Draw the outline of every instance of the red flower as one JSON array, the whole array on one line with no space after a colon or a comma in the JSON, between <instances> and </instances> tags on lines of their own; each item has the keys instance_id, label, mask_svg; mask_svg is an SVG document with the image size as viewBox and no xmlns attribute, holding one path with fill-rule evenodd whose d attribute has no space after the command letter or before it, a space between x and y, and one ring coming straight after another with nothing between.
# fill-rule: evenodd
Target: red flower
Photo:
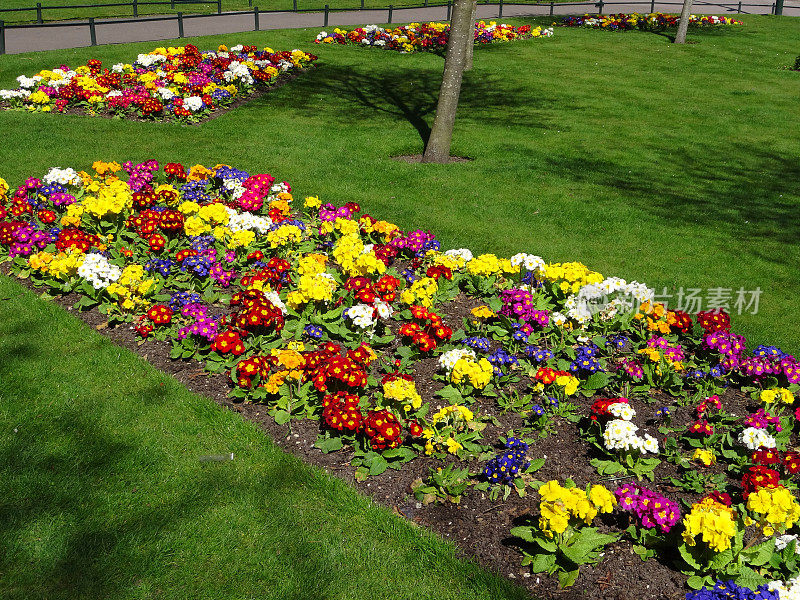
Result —
<instances>
[{"instance_id":1,"label":"red flower","mask_svg":"<svg viewBox=\"0 0 800 600\"><path fill-rule=\"evenodd\" d=\"M711 435L714 433L714 429L712 425L706 420L699 419L690 425L688 430L690 433L694 433L704 435Z\"/></svg>"},{"instance_id":2,"label":"red flower","mask_svg":"<svg viewBox=\"0 0 800 600\"><path fill-rule=\"evenodd\" d=\"M790 451L785 453L783 460L783 467L785 472L791 475L794 475L800 472L800 453L794 451Z\"/></svg>"},{"instance_id":3,"label":"red flower","mask_svg":"<svg viewBox=\"0 0 800 600\"><path fill-rule=\"evenodd\" d=\"M211 347L211 349L222 354L230 353L234 356L239 356L245 352L245 347L238 332L230 330L217 335Z\"/></svg>"},{"instance_id":4,"label":"red flower","mask_svg":"<svg viewBox=\"0 0 800 600\"><path fill-rule=\"evenodd\" d=\"M184 179L186 178L186 173L185 169L182 164L178 163L167 163L164 168L164 171L166 175L173 178Z\"/></svg>"},{"instance_id":5,"label":"red flower","mask_svg":"<svg viewBox=\"0 0 800 600\"><path fill-rule=\"evenodd\" d=\"M323 406L323 419L328 426L339 431L346 430L356 432L361 428L363 418L359 406L360 401L359 396L342 391L340 391L335 394L329 394L324 397L322 402Z\"/></svg>"},{"instance_id":6,"label":"red flower","mask_svg":"<svg viewBox=\"0 0 800 600\"><path fill-rule=\"evenodd\" d=\"M47 225L51 224L55 221L57 217L55 212L47 209L37 211L37 215L38 219L44 224Z\"/></svg>"},{"instance_id":7,"label":"red flower","mask_svg":"<svg viewBox=\"0 0 800 600\"><path fill-rule=\"evenodd\" d=\"M732 506L732 500L729 494L721 492L715 490L710 492L706 496L706 498L709 498L715 501L728 507Z\"/></svg>"},{"instance_id":8,"label":"red flower","mask_svg":"<svg viewBox=\"0 0 800 600\"><path fill-rule=\"evenodd\" d=\"M556 371L551 368L547 367L540 367L535 375L535 379L544 384L548 385L554 382L557 376Z\"/></svg>"},{"instance_id":9,"label":"red flower","mask_svg":"<svg viewBox=\"0 0 800 600\"><path fill-rule=\"evenodd\" d=\"M757 465L767 465L778 464L780 461L780 456L778 451L774 449L762 446L752 453L751 462Z\"/></svg>"},{"instance_id":10,"label":"red flower","mask_svg":"<svg viewBox=\"0 0 800 600\"><path fill-rule=\"evenodd\" d=\"M166 239L160 234L155 234L148 239L148 243L152 252L158 253L163 251L166 243Z\"/></svg>"},{"instance_id":11,"label":"red flower","mask_svg":"<svg viewBox=\"0 0 800 600\"><path fill-rule=\"evenodd\" d=\"M779 475L777 471L763 466L753 466L748 469L742 479L743 496L746 500L750 493L767 486L775 485L779 485Z\"/></svg>"},{"instance_id":12,"label":"red flower","mask_svg":"<svg viewBox=\"0 0 800 600\"><path fill-rule=\"evenodd\" d=\"M364 420L363 428L366 435L370 438L370 442L373 450L379 450L398 447L402 442L402 428L396 416L387 409L370 410Z\"/></svg>"},{"instance_id":13,"label":"red flower","mask_svg":"<svg viewBox=\"0 0 800 600\"><path fill-rule=\"evenodd\" d=\"M156 325L165 325L169 324L174 313L170 307L162 304L158 304L151 307L148 311L146 316Z\"/></svg>"},{"instance_id":14,"label":"red flower","mask_svg":"<svg viewBox=\"0 0 800 600\"><path fill-rule=\"evenodd\" d=\"M697 321L705 331L707 333L712 333L719 330L726 331L730 331L731 325L729 316L723 309L719 308L712 311L702 311L697 314Z\"/></svg>"}]
</instances>

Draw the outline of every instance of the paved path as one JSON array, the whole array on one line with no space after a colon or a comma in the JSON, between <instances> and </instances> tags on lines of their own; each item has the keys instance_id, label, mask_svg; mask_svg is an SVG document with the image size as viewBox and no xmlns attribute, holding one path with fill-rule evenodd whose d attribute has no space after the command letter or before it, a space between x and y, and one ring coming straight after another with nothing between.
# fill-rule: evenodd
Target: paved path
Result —
<instances>
[{"instance_id":1,"label":"paved path","mask_svg":"<svg viewBox=\"0 0 800 600\"><path fill-rule=\"evenodd\" d=\"M90 46L90 29L85 21L80 23L73 22L24 27L10 26L5 29L5 51L9 54ZM171 15L168 20L142 20L138 22L122 19L99 19L95 26L97 44L121 43L163 40L177 38L179 34L177 18ZM196 16L190 15L184 16L184 33L185 37L253 31L255 27L255 16L252 12ZM314 28L323 29L324 13L260 12L259 17L260 29ZM387 23L388 9L369 9L361 11L330 12L328 28L375 23ZM446 20L448 10L444 7L406 9L398 8L393 10L392 23L400 23ZM695 0L692 11L696 14L738 14L738 3L703 1ZM550 5L503 4L503 17L550 15ZM650 12L650 2L605 4L604 13L637 12ZM554 4L553 15L597 13L595 6L583 4ZM763 0L747 0L741 11L746 14L771 14L773 5ZM679 13L681 4L677 2L654 2L654 11ZM498 18L498 5L478 6L477 18ZM785 4L784 16L800 16L800 4Z\"/></svg>"}]
</instances>

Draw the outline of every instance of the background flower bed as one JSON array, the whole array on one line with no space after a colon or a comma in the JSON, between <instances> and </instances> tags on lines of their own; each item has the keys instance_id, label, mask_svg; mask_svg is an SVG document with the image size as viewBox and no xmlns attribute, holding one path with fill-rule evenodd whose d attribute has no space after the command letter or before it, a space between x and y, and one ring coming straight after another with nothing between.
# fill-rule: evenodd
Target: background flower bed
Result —
<instances>
[{"instance_id":1,"label":"background flower bed","mask_svg":"<svg viewBox=\"0 0 800 600\"><path fill-rule=\"evenodd\" d=\"M621 13L608 15L598 15L568 16L563 18L560 25L567 27L583 27L593 29L602 29L612 31L625 31L632 30L657 31L678 26L679 15L673 15L662 13L639 14L635 13L628 14ZM742 21L727 17L696 15L690 15L689 22L689 27L717 27L737 25L742 25Z\"/></svg>"},{"instance_id":2,"label":"background flower bed","mask_svg":"<svg viewBox=\"0 0 800 600\"><path fill-rule=\"evenodd\" d=\"M332 34L323 31L318 34L315 40L316 44L352 44L361 46L386 48L406 53L421 51L436 52L444 52L449 38L449 24L430 22L421 24L415 23L398 27L394 29L387 29L373 25L356 28L351 31L335 28ZM492 22L478 21L475 25L474 37L475 43L483 45L522 39L553 36L552 28L546 29L525 25L518 27Z\"/></svg>"},{"instance_id":3,"label":"background flower bed","mask_svg":"<svg viewBox=\"0 0 800 600\"><path fill-rule=\"evenodd\" d=\"M131 119L160 120L174 119L184 122L196 122L209 118L218 111L242 101L259 90L269 89L313 64L317 57L298 50L279 52L266 48L260 51L254 46L235 45L230 52L223 44L215 51L200 51L190 44L182 47L158 48L146 54L141 54L131 63L120 62L104 69L101 60L93 59L73 70L66 65L41 71L31 77L21 75L16 78L20 88L0 90L0 108L23 108L29 111L52 112L76 112L93 116L97 115Z\"/></svg>"}]
</instances>

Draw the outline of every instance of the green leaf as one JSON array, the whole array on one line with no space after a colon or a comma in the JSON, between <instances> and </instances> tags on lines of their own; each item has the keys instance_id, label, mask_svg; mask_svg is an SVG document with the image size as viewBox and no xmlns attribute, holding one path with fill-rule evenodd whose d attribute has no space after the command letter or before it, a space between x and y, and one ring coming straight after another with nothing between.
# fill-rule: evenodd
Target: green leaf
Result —
<instances>
[{"instance_id":1,"label":"green leaf","mask_svg":"<svg viewBox=\"0 0 800 600\"><path fill-rule=\"evenodd\" d=\"M618 536L598 533L596 528L587 527L582 529L570 538L570 544L561 548L563 555L575 564L579 565L594 561L598 550L608 544L617 540Z\"/></svg>"},{"instance_id":2,"label":"green leaf","mask_svg":"<svg viewBox=\"0 0 800 600\"><path fill-rule=\"evenodd\" d=\"M689 577L687 581L687 585L691 588L696 590L702 588L705 580L704 578L697 575L694 575Z\"/></svg>"},{"instance_id":3,"label":"green leaf","mask_svg":"<svg viewBox=\"0 0 800 600\"><path fill-rule=\"evenodd\" d=\"M452 386L449 385L435 392L435 396L442 398L452 403L456 403L460 401L463 401L463 397L459 391L459 390Z\"/></svg>"},{"instance_id":4,"label":"green leaf","mask_svg":"<svg viewBox=\"0 0 800 600\"><path fill-rule=\"evenodd\" d=\"M275 422L279 425L283 425L289 422L292 416L287 411L283 410L276 410L274 416Z\"/></svg>"},{"instance_id":5,"label":"green leaf","mask_svg":"<svg viewBox=\"0 0 800 600\"><path fill-rule=\"evenodd\" d=\"M685 543L681 543L679 547L679 552L681 556L684 560L692 569L697 570L701 570L702 568L700 564L693 554L690 548Z\"/></svg>"},{"instance_id":6,"label":"green leaf","mask_svg":"<svg viewBox=\"0 0 800 600\"><path fill-rule=\"evenodd\" d=\"M583 385L585 389L598 390L607 386L610 379L610 375L605 372L598 371L592 374Z\"/></svg>"},{"instance_id":7,"label":"green leaf","mask_svg":"<svg viewBox=\"0 0 800 600\"><path fill-rule=\"evenodd\" d=\"M372 458L369 467L369 475L374 476L379 475L386 471L389 465L388 461L386 461L381 455L377 455Z\"/></svg>"},{"instance_id":8,"label":"green leaf","mask_svg":"<svg viewBox=\"0 0 800 600\"><path fill-rule=\"evenodd\" d=\"M725 551L715 554L713 558L709 563L710 569L714 571L720 571L733 560L733 553L729 547Z\"/></svg>"},{"instance_id":9,"label":"green leaf","mask_svg":"<svg viewBox=\"0 0 800 600\"><path fill-rule=\"evenodd\" d=\"M752 566L763 566L769 561L773 554L775 549L775 538L770 538L770 539L752 548L748 552L748 564Z\"/></svg>"},{"instance_id":10,"label":"green leaf","mask_svg":"<svg viewBox=\"0 0 800 600\"><path fill-rule=\"evenodd\" d=\"M547 552L555 553L557 549L557 543L553 540L549 540L545 538L541 537L536 537L535 541L541 548Z\"/></svg>"},{"instance_id":11,"label":"green leaf","mask_svg":"<svg viewBox=\"0 0 800 600\"><path fill-rule=\"evenodd\" d=\"M320 436L315 444L315 448L316 447L326 454L340 450L343 446L342 437L335 437L325 438Z\"/></svg>"},{"instance_id":12,"label":"green leaf","mask_svg":"<svg viewBox=\"0 0 800 600\"><path fill-rule=\"evenodd\" d=\"M767 583L766 579L758 573L746 565L742 565L739 569L739 573L734 581L738 585L752 589L756 589L760 585Z\"/></svg>"},{"instance_id":13,"label":"green leaf","mask_svg":"<svg viewBox=\"0 0 800 600\"><path fill-rule=\"evenodd\" d=\"M511 535L522 539L525 541L533 543L535 539L533 535L533 528L529 526L519 526L511 529L510 532Z\"/></svg>"},{"instance_id":14,"label":"green leaf","mask_svg":"<svg viewBox=\"0 0 800 600\"><path fill-rule=\"evenodd\" d=\"M559 582L560 587L564 588L572 586L575 582L579 574L579 570L576 569L572 571L561 571L558 576Z\"/></svg>"},{"instance_id":15,"label":"green leaf","mask_svg":"<svg viewBox=\"0 0 800 600\"><path fill-rule=\"evenodd\" d=\"M533 573L550 572L556 565L556 556L553 554L536 554L531 561L531 569Z\"/></svg>"},{"instance_id":16,"label":"green leaf","mask_svg":"<svg viewBox=\"0 0 800 600\"><path fill-rule=\"evenodd\" d=\"M546 459L542 458L532 460L526 472L529 473L533 473L537 471L545 465Z\"/></svg>"}]
</instances>

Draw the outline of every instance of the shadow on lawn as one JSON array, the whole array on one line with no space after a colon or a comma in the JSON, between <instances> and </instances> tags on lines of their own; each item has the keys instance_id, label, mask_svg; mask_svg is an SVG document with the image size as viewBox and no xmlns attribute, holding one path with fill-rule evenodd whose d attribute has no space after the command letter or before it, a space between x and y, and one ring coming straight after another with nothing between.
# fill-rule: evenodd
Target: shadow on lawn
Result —
<instances>
[{"instance_id":1,"label":"shadow on lawn","mask_svg":"<svg viewBox=\"0 0 800 600\"><path fill-rule=\"evenodd\" d=\"M168 585L192 572L192 564L218 567L220 560L204 556L187 556L187 548L215 552L209 543L181 545L181 536L195 537L207 529L212 540L224 542L234 536L214 513L239 504L237 498L260 494L266 507L279 507L285 521L288 498L297 493L298 479L281 459L246 482L235 471L217 463L189 467L185 472L161 458L169 455L123 440L104 424L99 414L86 413L85 407L73 408L63 401L41 409L39 419L27 418L16 436L0 439L0 473L5 482L16 482L17 489L6 489L0 504L0 572L11 576L19 598L109 598L134 595L137 587L142 592L162 581ZM304 572L315 574L308 583L297 576L284 582L287 590L296 592L295 598L314 597L328 585L317 544L299 540L279 546L284 566L303 563ZM152 386L143 393L158 394L160 386ZM182 479L179 485L168 482L177 476ZM47 438L47 449L36 447ZM44 547L44 556L37 556L37 549ZM134 419L130 427L142 426ZM197 572L200 577L214 573Z\"/></svg>"},{"instance_id":2,"label":"shadow on lawn","mask_svg":"<svg viewBox=\"0 0 800 600\"><path fill-rule=\"evenodd\" d=\"M68 358L39 378L31 374L30 361L41 362L51 346L46 343L53 322L28 313L4 329L0 341L0 374L4 384L0 417L0 569L2 598L81 598L148 597L158 583L170 586L208 575L226 562L215 556L222 545L242 534L218 513L234 515L244 501L257 496L264 509L264 555L281 554L278 564L264 570L268 573L291 572L291 566L303 564L298 575L282 578L276 574L272 583L288 591L287 599L318 597L331 584L317 543L293 538L291 545L283 543L269 519L274 516L279 534L285 534L286 522L300 522L292 500L309 483L303 471L292 467L289 457L279 456L259 468L255 476L243 479L233 463L202 463L184 455L198 450L192 444L152 447L160 438L147 433L152 427L175 428L174 436L197 439L174 421L162 422L162 404L175 387L151 378L144 380L139 365L112 360L120 350L108 344L99 359L89 352L85 363ZM61 388L60 381L75 371L77 363L92 373L97 383L76 400L83 380L79 372ZM183 543L183 537L202 539L202 531L209 541ZM193 407L201 419L206 406ZM203 556L186 555L199 549Z\"/></svg>"},{"instance_id":3,"label":"shadow on lawn","mask_svg":"<svg viewBox=\"0 0 800 600\"><path fill-rule=\"evenodd\" d=\"M795 266L800 254L800 212L796 206L800 197L800 165L795 157L741 145L726 149L720 146L704 147L695 144L688 147L663 151L665 164L638 165L634 162L621 163L590 156L579 158L560 157L549 160L549 168L567 181L572 180L600 185L622 191L631 203L667 222L690 222L703 228L725 231L729 237L731 246L762 260L784 267ZM732 167L727 159L732 156L737 157L738 164Z\"/></svg>"},{"instance_id":4,"label":"shadow on lawn","mask_svg":"<svg viewBox=\"0 0 800 600\"><path fill-rule=\"evenodd\" d=\"M407 121L415 128L424 144L428 141L437 104L442 75L440 68L430 69L382 66L380 70L367 70L363 67L324 64L310 76L295 81L293 92L305 97L315 97L315 101L304 104L305 109L318 114L320 105L324 106L331 95L347 102L354 109L347 112L337 111L332 117L354 126L378 113ZM496 123L505 127L520 126L544 129L548 126L539 115L533 116L538 109L551 105L553 101L505 78L476 69L465 74L460 96L457 122L470 119L473 111L480 110L480 122L485 123Z\"/></svg>"}]
</instances>

